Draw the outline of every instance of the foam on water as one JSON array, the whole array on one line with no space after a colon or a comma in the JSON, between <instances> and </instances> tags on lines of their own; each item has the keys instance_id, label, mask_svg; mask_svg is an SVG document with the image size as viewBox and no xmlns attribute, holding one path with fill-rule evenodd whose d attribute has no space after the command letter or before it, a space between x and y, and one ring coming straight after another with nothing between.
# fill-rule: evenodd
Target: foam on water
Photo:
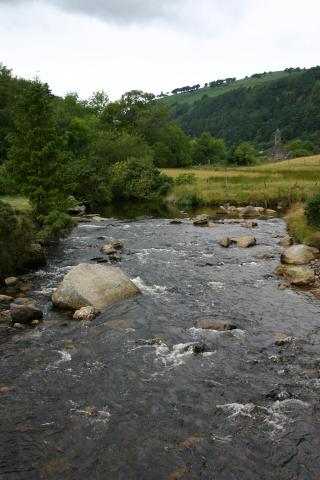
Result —
<instances>
[{"instance_id":1,"label":"foam on water","mask_svg":"<svg viewBox=\"0 0 320 480\"><path fill-rule=\"evenodd\" d=\"M149 295L156 296L160 296L166 294L168 290L166 286L161 286L157 285L149 286L145 284L143 280L139 277L137 277L130 280L144 293L151 294Z\"/></svg>"},{"instance_id":2,"label":"foam on water","mask_svg":"<svg viewBox=\"0 0 320 480\"><path fill-rule=\"evenodd\" d=\"M215 281L211 281L207 284L213 289L216 290L223 289L225 288L225 284L223 282Z\"/></svg>"}]
</instances>

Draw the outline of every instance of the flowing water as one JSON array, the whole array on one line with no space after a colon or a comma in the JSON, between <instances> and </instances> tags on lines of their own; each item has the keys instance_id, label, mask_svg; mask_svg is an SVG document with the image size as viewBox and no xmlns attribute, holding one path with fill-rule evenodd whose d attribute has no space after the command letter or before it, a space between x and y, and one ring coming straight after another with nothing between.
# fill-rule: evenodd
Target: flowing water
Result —
<instances>
[{"instance_id":1,"label":"flowing water","mask_svg":"<svg viewBox=\"0 0 320 480\"><path fill-rule=\"evenodd\" d=\"M76 479L131 480L193 479L212 480L312 480L320 478L320 402L320 382L307 372L320 370L320 302L308 293L279 289L279 280L271 274L279 260L280 248L277 243L287 227L282 219L260 220L254 232L259 245L248 249L233 248L223 249L216 242L225 236L247 235L248 230L227 221L215 228L196 228L186 219L178 226L159 215L125 220L123 212L118 217L99 222L81 223L66 240L50 250L48 267L29 276L32 293L45 310L45 321L35 329L15 333L1 339L0 387L8 387L1 392L0 480ZM94 262L102 245L113 239L122 239L125 245L119 266L141 289L142 294L113 306L87 325L72 320L71 316L51 308L50 294L71 267L81 262ZM206 331L196 328L197 320L213 318L234 323L238 328L229 332ZM276 332L283 332L291 338L282 345L275 345ZM254 255L264 252L275 253L275 260L257 260ZM205 351L196 355L191 347L195 342L203 344Z\"/></svg>"}]
</instances>

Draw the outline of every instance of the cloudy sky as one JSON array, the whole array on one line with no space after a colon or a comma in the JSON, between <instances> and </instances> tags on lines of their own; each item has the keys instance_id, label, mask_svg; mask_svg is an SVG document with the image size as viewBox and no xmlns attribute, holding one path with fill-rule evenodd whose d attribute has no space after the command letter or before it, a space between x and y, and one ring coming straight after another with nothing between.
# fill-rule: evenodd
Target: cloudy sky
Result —
<instances>
[{"instance_id":1,"label":"cloudy sky","mask_svg":"<svg viewBox=\"0 0 320 480\"><path fill-rule=\"evenodd\" d=\"M63 95L69 91L77 91L84 99L94 91L104 89L114 100L127 90L136 89L157 93L188 84L203 83L211 80L233 76L240 78L256 72L282 69L289 66L309 67L320 64L320 45L319 36L320 0L201 0L0 0L0 62L11 68L16 75L30 78L37 76L49 83L54 93Z\"/></svg>"}]
</instances>

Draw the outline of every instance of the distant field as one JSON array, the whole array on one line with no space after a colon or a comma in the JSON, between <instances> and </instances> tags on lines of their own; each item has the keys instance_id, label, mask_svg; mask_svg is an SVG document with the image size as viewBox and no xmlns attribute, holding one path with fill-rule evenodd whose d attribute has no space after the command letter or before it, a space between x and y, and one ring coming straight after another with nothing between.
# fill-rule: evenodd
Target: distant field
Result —
<instances>
[{"instance_id":1,"label":"distant field","mask_svg":"<svg viewBox=\"0 0 320 480\"><path fill-rule=\"evenodd\" d=\"M239 80L229 86L225 86L213 88L202 88L195 92L191 93L187 93L172 95L163 99L162 101L169 105L176 103L185 103L192 104L196 101L201 99L203 95L207 95L210 97L216 97L229 92L235 90L239 88L247 88L259 85L268 82L281 79L286 78L289 74L283 71L273 72L271 74L267 74L260 79L254 78L247 78Z\"/></svg>"},{"instance_id":2,"label":"distant field","mask_svg":"<svg viewBox=\"0 0 320 480\"><path fill-rule=\"evenodd\" d=\"M0 200L8 203L18 212L24 213L29 212L31 211L31 207L28 200L25 197L21 196L0 196Z\"/></svg>"},{"instance_id":3,"label":"distant field","mask_svg":"<svg viewBox=\"0 0 320 480\"><path fill-rule=\"evenodd\" d=\"M306 157L283 162L264 164L252 167L224 168L163 169L162 172L174 178L184 173L191 173L195 175L196 179L192 185L176 185L167 200L182 206L203 205L218 205L229 202L238 205L252 203L272 207L281 202L287 207L297 202L303 202L310 196L320 190L320 155L310 157Z\"/></svg>"}]
</instances>

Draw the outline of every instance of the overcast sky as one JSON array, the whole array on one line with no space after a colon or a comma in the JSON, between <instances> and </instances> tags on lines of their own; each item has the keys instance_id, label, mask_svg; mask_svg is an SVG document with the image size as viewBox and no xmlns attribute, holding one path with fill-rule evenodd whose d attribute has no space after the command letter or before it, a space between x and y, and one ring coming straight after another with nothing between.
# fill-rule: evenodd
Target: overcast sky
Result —
<instances>
[{"instance_id":1,"label":"overcast sky","mask_svg":"<svg viewBox=\"0 0 320 480\"><path fill-rule=\"evenodd\" d=\"M319 34L320 0L212 0L0 0L0 62L11 68L16 75L30 78L37 76L49 83L54 93L63 95L69 91L77 91L84 99L94 91L104 89L113 100L128 90L137 89L157 93L185 85L205 82L232 76L239 78L258 72L282 69L289 66L309 67L320 64L320 45Z\"/></svg>"}]
</instances>

